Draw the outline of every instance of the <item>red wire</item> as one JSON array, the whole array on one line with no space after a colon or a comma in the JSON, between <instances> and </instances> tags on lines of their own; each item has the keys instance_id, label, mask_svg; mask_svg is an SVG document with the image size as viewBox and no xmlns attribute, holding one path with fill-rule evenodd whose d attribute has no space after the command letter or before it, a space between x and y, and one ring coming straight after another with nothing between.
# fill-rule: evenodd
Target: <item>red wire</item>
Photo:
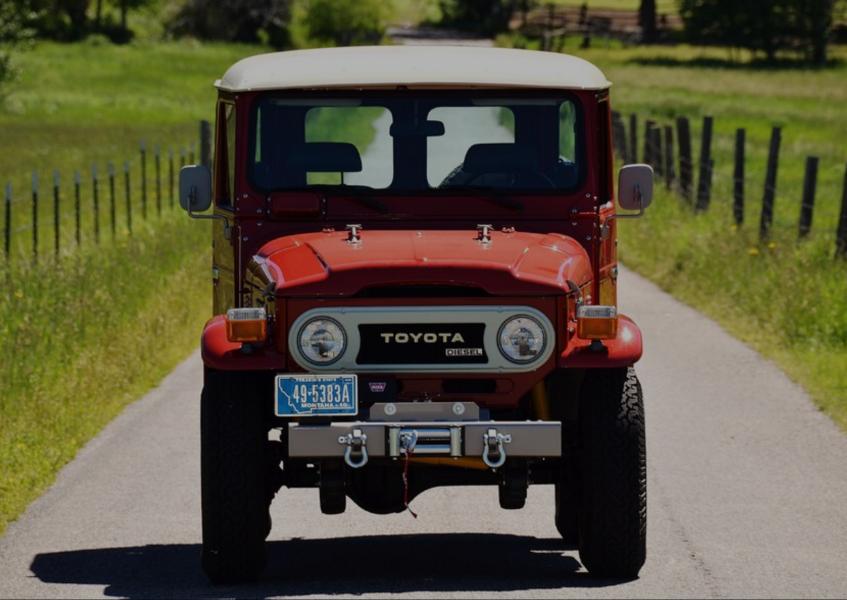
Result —
<instances>
[{"instance_id":1,"label":"red wire","mask_svg":"<svg viewBox=\"0 0 847 600\"><path fill-rule=\"evenodd\" d=\"M418 515L410 508L409 504L408 494L409 492L408 473L410 458L413 450L404 449L405 458L402 478L404 487L404 492L403 496L404 506L413 517L417 519Z\"/></svg>"}]
</instances>

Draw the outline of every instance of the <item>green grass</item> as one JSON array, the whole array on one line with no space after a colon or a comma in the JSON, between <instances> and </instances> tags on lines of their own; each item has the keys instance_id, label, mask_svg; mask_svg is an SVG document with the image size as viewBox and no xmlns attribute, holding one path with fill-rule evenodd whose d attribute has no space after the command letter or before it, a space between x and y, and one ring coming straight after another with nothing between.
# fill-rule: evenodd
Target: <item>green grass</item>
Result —
<instances>
[{"instance_id":1,"label":"green grass","mask_svg":"<svg viewBox=\"0 0 847 600\"><path fill-rule=\"evenodd\" d=\"M172 206L169 192L163 189L162 216L156 215L153 145L179 150L198 139L198 119L212 118L215 94L212 84L232 62L262 48L186 43L138 43L125 46L41 43L16 58L20 76L9 88L0 110L0 183L13 183L13 260L9 268L0 257L4 293L0 295L0 489L0 531L51 483L57 471L95 434L126 405L154 385L197 345L198 335L211 312L209 270L209 226L191 220ZM118 180L115 240L110 232L108 184L100 183L101 247L94 245L92 190L87 174L94 163L102 175L110 161L119 166L127 159L132 161L133 236L128 236L122 178ZM48 188L54 168L62 175L61 255L53 258L52 193ZM39 213L39 263L32 265L30 175L37 170L43 189ZM74 170L82 170L82 248L75 248L71 180ZM145 140L151 155L148 160L148 219L141 216L139 141Z\"/></svg>"},{"instance_id":2,"label":"green grass","mask_svg":"<svg viewBox=\"0 0 847 600\"><path fill-rule=\"evenodd\" d=\"M191 42L155 44L139 43L120 47L109 45L41 43L16 58L19 77L7 89L7 95L0 109L0 185L12 184L14 202L12 208L13 250L16 254L30 256L32 249L31 173L38 172L41 191L38 216L40 255L50 255L53 245L52 173L57 170L61 179L61 247L71 251L74 245L72 184L74 171L81 172L82 241L89 244L94 237L91 169L95 164L101 179L106 175L108 162L113 162L120 176L124 161L130 161L134 219L141 220L139 146L144 141L148 151L148 209L155 211L154 152L158 145L162 154L163 199L170 201L167 185L167 152L175 152L174 164L178 170L180 152L198 141L198 120L213 118L215 92L211 84L237 59L263 50L255 47L224 45L203 45ZM116 217L121 235L126 229L123 181L119 178L116 188ZM108 238L108 184L102 180L99 191L100 209L104 238Z\"/></svg>"},{"instance_id":3,"label":"green grass","mask_svg":"<svg viewBox=\"0 0 847 600\"><path fill-rule=\"evenodd\" d=\"M847 162L847 112L847 48L832 48L835 66L817 71L787 62L766 69L743 54L738 62L729 62L727 50L681 47L596 48L584 52L574 48L575 39L567 50L598 65L612 82L612 106L626 117L631 113L639 114L639 154L643 147L644 118L670 125L678 115L692 118L694 159L699 155L700 122L704 115L714 116L713 156L715 161L714 187L709 212L697 215L675 195L660 188L655 202L643 219L621 223L620 255L623 261L684 301L717 320L732 333L772 359L810 392L816 403L842 427L847 428L847 261L833 261L834 237ZM768 141L773 124L783 126L773 231L769 243L759 243L758 233ZM746 220L740 229L733 226L731 211L734 131L740 126L747 130L746 193ZM805 242L796 242L805 156L821 157L812 235Z\"/></svg>"},{"instance_id":4,"label":"green grass","mask_svg":"<svg viewBox=\"0 0 847 600\"><path fill-rule=\"evenodd\" d=\"M847 430L847 296L847 262L833 260L834 240L847 162L847 116L842 108L847 100L847 67L844 63L845 48L833 48L833 55L843 61L833 68L813 71L792 66L760 70L720 62L726 55L717 49L707 52L691 48L597 51L588 57L598 62L613 83L613 105L625 113L635 112L659 122L668 123L679 114L694 119L695 159L699 154L700 117L711 114L715 120L714 148L715 168L712 205L706 215L695 215L672 194L661 194L645 219L622 225L621 259L675 295L719 321L729 331L775 361L808 390L821 409ZM773 232L769 243L759 244L758 233L768 142L773 124L783 128ZM734 130L740 126L747 130L746 219L739 231L734 228L731 217ZM821 158L813 228L808 241L796 242L805 157L809 154Z\"/></svg>"},{"instance_id":5,"label":"green grass","mask_svg":"<svg viewBox=\"0 0 847 600\"><path fill-rule=\"evenodd\" d=\"M199 332L211 312L209 277L209 226L190 220L174 208L159 221L138 228L133 237L119 240L105 251L86 251L55 264L33 268L24 261L9 271L0 271L7 293L0 296L0 446L0 531L51 483L56 473L82 446L131 401L153 386L196 346Z\"/></svg>"}]
</instances>

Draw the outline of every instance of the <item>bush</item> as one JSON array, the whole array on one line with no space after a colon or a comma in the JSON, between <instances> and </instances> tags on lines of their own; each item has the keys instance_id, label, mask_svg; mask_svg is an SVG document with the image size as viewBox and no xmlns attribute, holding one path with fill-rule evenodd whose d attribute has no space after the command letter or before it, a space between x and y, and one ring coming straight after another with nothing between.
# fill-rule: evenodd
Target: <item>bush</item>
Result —
<instances>
[{"instance_id":1,"label":"bush","mask_svg":"<svg viewBox=\"0 0 847 600\"><path fill-rule=\"evenodd\" d=\"M177 36L192 36L200 39L252 43L257 43L264 40L276 47L282 48L290 46L289 26L291 15L291 0L188 0L168 25L169 32Z\"/></svg>"},{"instance_id":2,"label":"bush","mask_svg":"<svg viewBox=\"0 0 847 600\"><path fill-rule=\"evenodd\" d=\"M11 79L14 73L12 62L12 52L14 48L27 41L30 37L30 32L26 26L26 19L29 13L26 3L19 0L0 0L0 98L3 94L2 85Z\"/></svg>"},{"instance_id":3,"label":"bush","mask_svg":"<svg viewBox=\"0 0 847 600\"><path fill-rule=\"evenodd\" d=\"M717 44L745 48L764 53L768 61L775 61L777 52L781 50L792 50L800 52L806 59L815 64L824 64L827 59L827 45L833 22L834 0L774 0L770 2L758 2L754 0L680 0L680 12L688 39L695 43Z\"/></svg>"},{"instance_id":4,"label":"bush","mask_svg":"<svg viewBox=\"0 0 847 600\"><path fill-rule=\"evenodd\" d=\"M507 31L510 19L515 10L522 7L524 2L517 0L440 0L440 6L443 17L441 24L447 26L486 35L492 35Z\"/></svg>"},{"instance_id":5,"label":"bush","mask_svg":"<svg viewBox=\"0 0 847 600\"><path fill-rule=\"evenodd\" d=\"M381 0L312 0L308 3L305 23L309 37L317 41L338 46L346 46L379 43L385 33L388 16L388 3Z\"/></svg>"}]
</instances>

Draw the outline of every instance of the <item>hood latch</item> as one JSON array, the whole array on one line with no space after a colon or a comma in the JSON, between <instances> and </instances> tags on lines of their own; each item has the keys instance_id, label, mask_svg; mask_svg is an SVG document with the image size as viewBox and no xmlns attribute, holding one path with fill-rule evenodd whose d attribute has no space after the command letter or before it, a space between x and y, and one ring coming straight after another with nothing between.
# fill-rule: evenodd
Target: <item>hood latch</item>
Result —
<instances>
[{"instance_id":1,"label":"hood latch","mask_svg":"<svg viewBox=\"0 0 847 600\"><path fill-rule=\"evenodd\" d=\"M493 226L490 224L477 224L477 236L476 240L482 244L486 245L491 243L491 233Z\"/></svg>"},{"instance_id":2,"label":"hood latch","mask_svg":"<svg viewBox=\"0 0 847 600\"><path fill-rule=\"evenodd\" d=\"M357 244L361 243L361 235L360 233L362 228L362 224L347 224L346 228L348 232L348 236L346 241L351 244Z\"/></svg>"}]
</instances>

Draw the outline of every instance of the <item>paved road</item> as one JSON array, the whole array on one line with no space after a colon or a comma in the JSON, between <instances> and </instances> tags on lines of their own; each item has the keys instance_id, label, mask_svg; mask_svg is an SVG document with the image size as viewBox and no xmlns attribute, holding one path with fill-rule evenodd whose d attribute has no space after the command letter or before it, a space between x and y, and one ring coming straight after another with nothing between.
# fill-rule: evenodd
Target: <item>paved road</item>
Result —
<instances>
[{"instance_id":1,"label":"paved road","mask_svg":"<svg viewBox=\"0 0 847 600\"><path fill-rule=\"evenodd\" d=\"M60 475L55 485L0 539L0 597L173 597L196 596L356 595L572 597L669 596L705 597L768 596L797 597L847 595L847 438L815 409L802 391L768 363L707 320L629 272L623 272L621 306L638 320L646 332L646 355L639 368L646 396L649 473L649 557L640 579L628 583L593 579L585 574L574 551L563 547L554 534L551 487L532 488L526 509L514 512L500 511L494 489L455 488L428 491L412 503L420 518L405 514L376 518L352 506L344 516L322 516L313 490L282 491L275 504L269 568L261 583L241 588L210 588L199 571L198 403L200 364L196 354L180 366L154 391L130 407L83 450Z\"/></svg>"}]
</instances>

